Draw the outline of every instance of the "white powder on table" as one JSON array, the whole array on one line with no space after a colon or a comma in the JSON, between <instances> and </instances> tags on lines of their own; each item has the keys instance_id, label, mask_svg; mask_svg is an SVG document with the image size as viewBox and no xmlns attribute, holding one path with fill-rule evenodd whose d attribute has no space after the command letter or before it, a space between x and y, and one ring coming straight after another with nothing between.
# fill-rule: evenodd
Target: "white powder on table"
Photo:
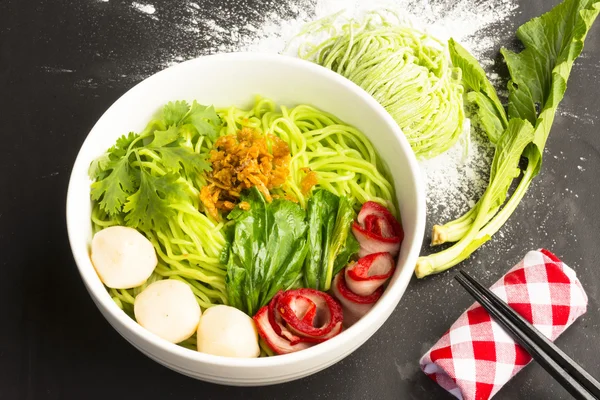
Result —
<instances>
[{"instance_id":1,"label":"white powder on table","mask_svg":"<svg viewBox=\"0 0 600 400\"><path fill-rule=\"evenodd\" d=\"M432 159L420 161L421 172L426 182L427 188L427 206L428 216L435 216L435 221L429 221L429 225L446 223L472 208L483 193L487 185L489 177L489 169L493 156L493 147L483 132L472 131L463 133L459 141L448 151ZM468 121L465 129L469 129Z\"/></svg>"},{"instance_id":2,"label":"white powder on table","mask_svg":"<svg viewBox=\"0 0 600 400\"><path fill-rule=\"evenodd\" d=\"M156 10L154 6L150 4L144 4L136 2L132 2L131 5L133 8L145 14L149 14L150 15L155 14Z\"/></svg>"},{"instance_id":3,"label":"white powder on table","mask_svg":"<svg viewBox=\"0 0 600 400\"><path fill-rule=\"evenodd\" d=\"M208 45L185 53L173 53L172 59L167 61L167 65L176 62L176 57L190 58L206 54L221 52L246 51L281 52L292 37L298 33L307 22L324 17L345 9L347 17L359 17L366 11L386 8L408 17L441 39L453 37L470 50L476 56L480 56L492 49L496 43L497 36L517 7L513 0L448 0L444 1L418 0L375 0L366 2L361 0L300 0L274 1L267 5L264 12L259 12L245 0L241 0L234 9L223 4L215 7L214 3L205 6L201 3L189 2L187 9L182 11L177 25L178 29L198 34L198 38L209 41Z\"/></svg>"},{"instance_id":4,"label":"white powder on table","mask_svg":"<svg viewBox=\"0 0 600 400\"><path fill-rule=\"evenodd\" d=\"M370 1L352 0L271 0L264 3L260 10L250 0L239 0L234 3L190 1L170 10L174 23L167 29L156 27L173 42L181 45L161 49L158 58L155 51L148 55L138 53L127 69L136 73L123 73L120 78L138 81L159 70L174 64L203 55L226 52L251 51L278 53L282 52L291 39L300 32L306 23L328 16L343 9L346 17L361 17L365 11L386 8L410 20L416 26L443 40L453 37L479 59L495 85L501 84L498 74L493 72L493 57L500 42L514 35L514 27L507 22L517 8L515 0L377 0ZM442 224L457 217L475 203L486 187L493 150L488 140L472 134L469 142L466 135L450 150L434 159L420 162L423 175L427 180L427 206L430 226L434 223ZM134 2L130 5L136 10L158 20L154 5ZM103 83L91 82L84 83L92 87ZM465 146L469 149L464 159Z\"/></svg>"}]
</instances>

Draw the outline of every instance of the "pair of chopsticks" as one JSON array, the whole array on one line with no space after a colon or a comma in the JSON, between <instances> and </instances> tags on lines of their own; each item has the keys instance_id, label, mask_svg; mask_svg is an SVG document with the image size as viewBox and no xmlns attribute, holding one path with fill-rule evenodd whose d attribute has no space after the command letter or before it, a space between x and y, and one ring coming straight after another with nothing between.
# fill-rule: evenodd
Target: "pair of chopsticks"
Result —
<instances>
[{"instance_id":1,"label":"pair of chopsticks","mask_svg":"<svg viewBox=\"0 0 600 400\"><path fill-rule=\"evenodd\" d=\"M578 399L600 399L600 383L557 347L538 330L491 291L483 286L463 270L455 278L472 296L513 338L519 344L552 376L573 396Z\"/></svg>"}]
</instances>

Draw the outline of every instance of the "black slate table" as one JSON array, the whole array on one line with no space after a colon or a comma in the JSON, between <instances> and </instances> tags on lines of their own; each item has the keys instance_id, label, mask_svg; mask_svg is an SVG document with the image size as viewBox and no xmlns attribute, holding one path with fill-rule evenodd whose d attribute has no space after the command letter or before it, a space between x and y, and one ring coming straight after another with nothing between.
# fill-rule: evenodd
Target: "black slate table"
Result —
<instances>
[{"instance_id":1,"label":"black slate table","mask_svg":"<svg viewBox=\"0 0 600 400\"><path fill-rule=\"evenodd\" d=\"M238 388L218 386L186 378L146 358L117 334L102 317L90 299L78 275L67 241L64 211L68 177L79 147L94 123L115 100L145 76L160 70L158 59L174 46L205 46L186 37L163 36L160 29L149 29L148 20L126 10L131 3L112 0L107 5L93 0L0 1L0 399L231 399L441 399L450 397L418 369L418 359L473 301L452 279L456 270L420 281L413 279L399 306L384 326L361 348L341 362L320 373L292 383L262 388ZM462 265L486 284L492 284L530 249L548 247L578 272L589 297L589 311L556 341L572 357L597 376L600 369L600 356L597 345L600 340L600 228L599 205L600 137L597 131L600 113L600 29L596 26L589 35L583 57L576 64L550 138L542 172L501 233ZM569 395L536 364L529 365L497 395L497 399L566 399ZM556 4L557 0L522 0L520 10L511 22L510 33L523 22ZM219 5L236 9L236 0L200 2L208 12ZM163 0L152 3L165 10L176 10L182 2ZM269 7L272 2L260 0L244 2L251 8ZM158 60L141 68L133 62L140 57ZM161 24L175 22L177 13L165 12Z\"/></svg>"}]
</instances>

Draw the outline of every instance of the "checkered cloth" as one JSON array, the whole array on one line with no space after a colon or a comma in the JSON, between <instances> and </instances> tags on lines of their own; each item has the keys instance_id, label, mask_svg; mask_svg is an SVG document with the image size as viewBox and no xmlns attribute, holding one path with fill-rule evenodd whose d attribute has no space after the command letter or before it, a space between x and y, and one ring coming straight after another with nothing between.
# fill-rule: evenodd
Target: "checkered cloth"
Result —
<instances>
[{"instance_id":1,"label":"checkered cloth","mask_svg":"<svg viewBox=\"0 0 600 400\"><path fill-rule=\"evenodd\" d=\"M457 398L469 400L481 400L491 398L515 375L531 361L529 354L508 335L489 315L479 304L475 303L464 313L458 319L434 346L420 359L420 366L424 373ZM574 271L563 263L549 251L543 250L531 251L503 277L491 287L491 290L531 323L546 336L553 341L580 316L585 313L588 299Z\"/></svg>"}]
</instances>

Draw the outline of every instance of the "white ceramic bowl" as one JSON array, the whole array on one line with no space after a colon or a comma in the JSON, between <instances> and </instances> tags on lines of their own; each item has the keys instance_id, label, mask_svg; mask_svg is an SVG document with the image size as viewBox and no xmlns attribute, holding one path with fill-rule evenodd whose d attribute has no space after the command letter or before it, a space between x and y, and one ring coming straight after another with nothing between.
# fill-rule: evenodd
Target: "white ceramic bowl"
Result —
<instances>
[{"instance_id":1,"label":"white ceramic bowl","mask_svg":"<svg viewBox=\"0 0 600 400\"><path fill-rule=\"evenodd\" d=\"M73 255L84 283L93 300L108 322L128 341L146 355L160 363L183 374L206 381L228 385L249 386L281 383L307 376L334 364L347 356L374 334L396 308L411 278L422 242L425 222L425 206L424 189L417 162L406 139L389 114L368 94L352 82L329 70L309 62L281 55L253 53L234 53L201 57L173 66L154 75L132 88L110 107L92 129L81 148L73 168L68 190L66 214L68 233ZM333 339L303 351L275 357L252 359L225 358L192 351L168 342L147 331L127 316L113 301L99 279L90 261L91 223L90 181L87 172L90 162L113 144L119 135L129 132L142 130L153 114L169 101L184 99L220 107L229 105L250 106L256 94L271 98L281 105L309 104L331 113L365 133L388 165L394 180L405 234L396 271L386 291L374 308L357 323Z\"/></svg>"}]
</instances>

